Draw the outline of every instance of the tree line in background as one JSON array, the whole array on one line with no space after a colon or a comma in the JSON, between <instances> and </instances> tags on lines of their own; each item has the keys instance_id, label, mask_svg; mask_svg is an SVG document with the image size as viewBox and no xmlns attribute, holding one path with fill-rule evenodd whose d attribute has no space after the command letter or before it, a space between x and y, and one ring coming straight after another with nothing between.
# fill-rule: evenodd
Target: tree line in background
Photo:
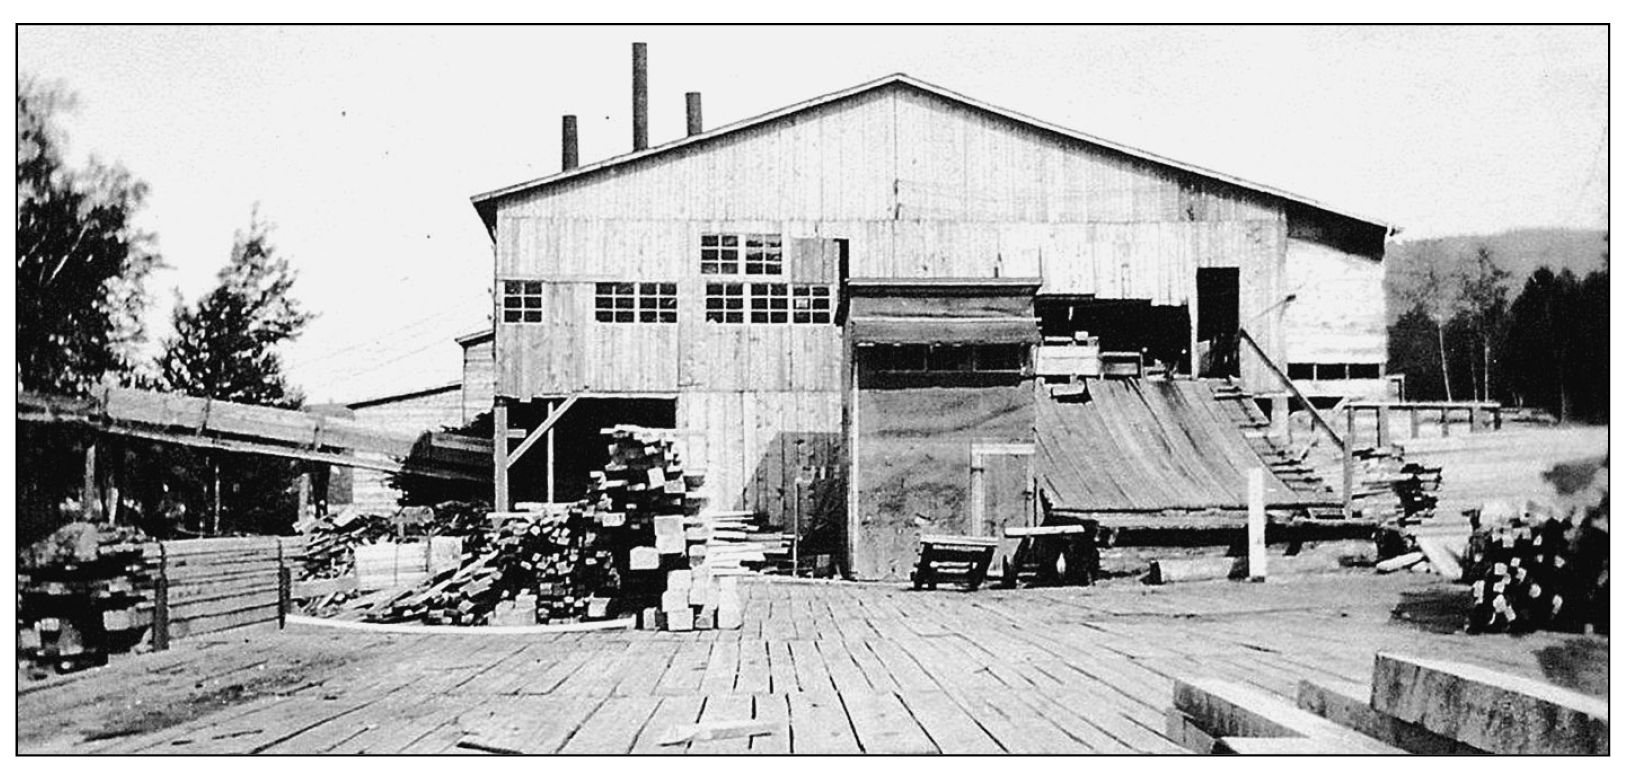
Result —
<instances>
[{"instance_id":1,"label":"tree line in background","mask_svg":"<svg viewBox=\"0 0 1640 769\"><path fill-rule=\"evenodd\" d=\"M299 408L303 398L284 378L277 346L297 336L312 317L290 296L295 277L288 261L274 252L268 224L253 210L248 228L238 232L214 289L193 303L180 296L156 358L144 359L142 312L150 305L143 281L164 264L153 236L132 224L148 189L121 167L92 160L76 169L64 158L65 137L57 121L75 102L62 86L19 77L17 95L17 373L20 389L42 394L84 396L99 384L113 384L263 405ZM118 519L167 535L240 532L287 533L296 508L292 483L300 470L292 460L104 437L97 461L108 475L120 478ZM114 520L101 499L74 509L83 478L82 448L95 437L91 432L19 422L19 537L24 542L74 517Z\"/></svg>"},{"instance_id":2,"label":"tree line in background","mask_svg":"<svg viewBox=\"0 0 1640 769\"><path fill-rule=\"evenodd\" d=\"M1414 244L1389 265L1387 287L1392 322L1388 334L1388 370L1404 375L1408 400L1495 400L1505 405L1544 409L1561 419L1600 424L1609 422L1610 382L1610 316L1609 249L1602 248L1602 266L1581 276L1563 267L1558 273L1545 266L1534 270L1523 282L1500 267L1484 244L1455 258L1427 244Z\"/></svg>"}]
</instances>

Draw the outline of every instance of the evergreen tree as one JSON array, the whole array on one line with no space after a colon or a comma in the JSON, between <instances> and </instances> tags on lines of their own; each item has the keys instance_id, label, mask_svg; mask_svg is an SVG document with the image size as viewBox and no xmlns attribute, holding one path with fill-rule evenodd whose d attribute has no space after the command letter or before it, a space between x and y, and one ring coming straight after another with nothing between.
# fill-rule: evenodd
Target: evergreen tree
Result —
<instances>
[{"instance_id":1,"label":"evergreen tree","mask_svg":"<svg viewBox=\"0 0 1640 769\"><path fill-rule=\"evenodd\" d=\"M137 346L143 339L141 314L146 304L142 281L160 263L150 236L131 224L146 195L146 187L117 166L106 166L92 159L83 170L69 167L63 158L64 136L54 122L57 115L73 106L73 97L61 88L19 77L16 99L17 121L17 221L16 266L17 372L22 388L37 392L81 394L109 374L129 379Z\"/></svg>"}]
</instances>

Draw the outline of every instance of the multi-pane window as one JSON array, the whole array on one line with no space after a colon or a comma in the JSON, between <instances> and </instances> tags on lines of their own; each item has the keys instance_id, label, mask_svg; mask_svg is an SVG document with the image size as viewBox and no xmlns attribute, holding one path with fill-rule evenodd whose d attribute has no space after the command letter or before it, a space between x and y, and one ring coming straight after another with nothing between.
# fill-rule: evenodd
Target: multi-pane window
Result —
<instances>
[{"instance_id":1,"label":"multi-pane window","mask_svg":"<svg viewBox=\"0 0 1640 769\"><path fill-rule=\"evenodd\" d=\"M646 282L638 284L638 308L639 322L648 323L677 323L677 285L673 283L656 283Z\"/></svg>"},{"instance_id":2,"label":"multi-pane window","mask_svg":"<svg viewBox=\"0 0 1640 769\"><path fill-rule=\"evenodd\" d=\"M782 271L782 243L780 235L764 235L750 234L745 236L744 244L745 275L780 275Z\"/></svg>"},{"instance_id":3,"label":"multi-pane window","mask_svg":"<svg viewBox=\"0 0 1640 769\"><path fill-rule=\"evenodd\" d=\"M716 233L701 235L701 273L708 275L783 275L783 251L782 236L778 234L732 234Z\"/></svg>"},{"instance_id":4,"label":"multi-pane window","mask_svg":"<svg viewBox=\"0 0 1640 769\"><path fill-rule=\"evenodd\" d=\"M600 322L627 323L636 322L636 297L635 284L622 282L598 282L595 288L595 319Z\"/></svg>"},{"instance_id":5,"label":"multi-pane window","mask_svg":"<svg viewBox=\"0 0 1640 769\"><path fill-rule=\"evenodd\" d=\"M763 283L750 285L750 303L749 322L756 324L766 324L770 323L781 324L788 322L789 296L789 286L785 284L776 284Z\"/></svg>"},{"instance_id":6,"label":"multi-pane window","mask_svg":"<svg viewBox=\"0 0 1640 769\"><path fill-rule=\"evenodd\" d=\"M793 285L791 289L791 298L792 322L798 324L827 324L831 322L831 299L829 287L820 285Z\"/></svg>"},{"instance_id":7,"label":"multi-pane window","mask_svg":"<svg viewBox=\"0 0 1640 769\"><path fill-rule=\"evenodd\" d=\"M708 283L706 287L706 320L710 322L739 324L745 322L745 283Z\"/></svg>"},{"instance_id":8,"label":"multi-pane window","mask_svg":"<svg viewBox=\"0 0 1640 769\"><path fill-rule=\"evenodd\" d=\"M1382 377L1382 368L1378 363L1313 363L1301 362L1288 364L1288 377L1294 380L1374 380Z\"/></svg>"},{"instance_id":9,"label":"multi-pane window","mask_svg":"<svg viewBox=\"0 0 1640 769\"><path fill-rule=\"evenodd\" d=\"M1020 345L998 344L968 345L883 345L861 348L858 360L863 367L871 370L902 373L951 373L974 372L996 373L1001 372L1016 373L1024 369L1024 350Z\"/></svg>"},{"instance_id":10,"label":"multi-pane window","mask_svg":"<svg viewBox=\"0 0 1640 769\"><path fill-rule=\"evenodd\" d=\"M701 273L712 275L720 274L729 275L738 274L739 270L740 243L739 236L730 234L708 234L701 237Z\"/></svg>"},{"instance_id":11,"label":"multi-pane window","mask_svg":"<svg viewBox=\"0 0 1640 769\"><path fill-rule=\"evenodd\" d=\"M543 285L542 281L503 280L502 323L543 323Z\"/></svg>"},{"instance_id":12,"label":"multi-pane window","mask_svg":"<svg viewBox=\"0 0 1640 769\"><path fill-rule=\"evenodd\" d=\"M594 305L596 321L611 323L677 323L677 289L675 283L658 283L598 282L595 288Z\"/></svg>"}]
</instances>

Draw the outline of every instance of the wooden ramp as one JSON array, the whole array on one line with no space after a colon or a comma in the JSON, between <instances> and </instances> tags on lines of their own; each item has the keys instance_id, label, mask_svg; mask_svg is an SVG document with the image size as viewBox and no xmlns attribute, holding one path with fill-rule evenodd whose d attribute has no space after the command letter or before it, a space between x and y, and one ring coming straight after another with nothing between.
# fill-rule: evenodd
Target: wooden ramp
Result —
<instances>
[{"instance_id":1,"label":"wooden ramp","mask_svg":"<svg viewBox=\"0 0 1640 769\"><path fill-rule=\"evenodd\" d=\"M1036 394L1038 479L1053 512L1062 514L1246 508L1247 469L1264 468L1267 506L1274 508L1297 508L1337 504L1310 484L1288 484L1285 471L1278 475L1248 436L1227 405L1216 400L1212 382L1197 380L1153 381L1134 379L1087 380L1085 391L1059 397L1039 383Z\"/></svg>"},{"instance_id":2,"label":"wooden ramp","mask_svg":"<svg viewBox=\"0 0 1640 769\"><path fill-rule=\"evenodd\" d=\"M104 433L233 452L263 454L353 467L487 482L491 476L491 445L488 440L433 432L418 434L397 433L322 414L127 388L101 387L84 399L26 393L18 394L18 420L31 422L81 424Z\"/></svg>"}]
</instances>

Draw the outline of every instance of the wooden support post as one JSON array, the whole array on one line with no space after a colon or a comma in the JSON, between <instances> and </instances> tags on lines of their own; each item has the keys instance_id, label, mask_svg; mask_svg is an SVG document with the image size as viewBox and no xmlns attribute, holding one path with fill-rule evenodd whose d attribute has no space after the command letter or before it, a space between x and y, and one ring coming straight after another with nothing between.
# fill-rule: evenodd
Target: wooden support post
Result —
<instances>
[{"instance_id":1,"label":"wooden support post","mask_svg":"<svg viewBox=\"0 0 1640 769\"><path fill-rule=\"evenodd\" d=\"M509 477L508 428L508 403L504 400L497 397L493 409L493 419L494 507L495 512L506 512L510 510L508 482Z\"/></svg>"},{"instance_id":2,"label":"wooden support post","mask_svg":"<svg viewBox=\"0 0 1640 769\"><path fill-rule=\"evenodd\" d=\"M297 500L298 526L306 532L306 523L311 517L309 512L312 484L311 469L303 462L302 471L297 480Z\"/></svg>"},{"instance_id":3,"label":"wooden support post","mask_svg":"<svg viewBox=\"0 0 1640 769\"><path fill-rule=\"evenodd\" d=\"M1267 577L1266 523L1264 472L1263 468L1250 468L1247 472L1247 488L1248 520L1247 536L1248 548L1248 581L1261 582Z\"/></svg>"},{"instance_id":4,"label":"wooden support post","mask_svg":"<svg viewBox=\"0 0 1640 769\"><path fill-rule=\"evenodd\" d=\"M94 521L94 505L97 498L96 487L97 439L93 437L87 442L84 453L84 470L80 521Z\"/></svg>"},{"instance_id":5,"label":"wooden support post","mask_svg":"<svg viewBox=\"0 0 1640 769\"><path fill-rule=\"evenodd\" d=\"M1450 425L1448 419L1448 409L1443 405L1439 410L1441 437L1449 437L1450 433Z\"/></svg>"},{"instance_id":6,"label":"wooden support post","mask_svg":"<svg viewBox=\"0 0 1640 769\"><path fill-rule=\"evenodd\" d=\"M1470 433L1473 434L1480 432L1483 412L1479 406L1471 406L1469 410Z\"/></svg>"},{"instance_id":7,"label":"wooden support post","mask_svg":"<svg viewBox=\"0 0 1640 769\"><path fill-rule=\"evenodd\" d=\"M291 600L291 573L285 558L283 542L279 541L276 546L278 569L278 626L282 631L285 627Z\"/></svg>"},{"instance_id":8,"label":"wooden support post","mask_svg":"<svg viewBox=\"0 0 1640 769\"><path fill-rule=\"evenodd\" d=\"M1501 407L1493 407L1491 410L1493 426L1493 431L1501 431L1502 427L1502 418Z\"/></svg>"},{"instance_id":9,"label":"wooden support post","mask_svg":"<svg viewBox=\"0 0 1640 769\"><path fill-rule=\"evenodd\" d=\"M1390 410L1387 405L1379 405L1376 409L1376 443L1377 447L1382 448L1389 445L1390 441L1389 430L1389 424Z\"/></svg>"},{"instance_id":10,"label":"wooden support post","mask_svg":"<svg viewBox=\"0 0 1640 769\"><path fill-rule=\"evenodd\" d=\"M212 480L212 520L211 531L213 535L220 533L221 501L220 464L217 458L213 456L211 460Z\"/></svg>"},{"instance_id":11,"label":"wooden support post","mask_svg":"<svg viewBox=\"0 0 1640 769\"><path fill-rule=\"evenodd\" d=\"M975 537L982 536L983 521L985 502L985 482L982 456L974 455L971 460L969 481L970 501L970 535Z\"/></svg>"},{"instance_id":12,"label":"wooden support post","mask_svg":"<svg viewBox=\"0 0 1640 769\"><path fill-rule=\"evenodd\" d=\"M556 451L555 428L548 428L545 438L546 444L547 473L546 482L546 501L550 503L556 501Z\"/></svg>"},{"instance_id":13,"label":"wooden support post","mask_svg":"<svg viewBox=\"0 0 1640 769\"><path fill-rule=\"evenodd\" d=\"M1356 430L1356 409L1347 405L1345 408L1346 424L1346 432L1353 436ZM1350 442L1353 444L1353 440Z\"/></svg>"},{"instance_id":14,"label":"wooden support post","mask_svg":"<svg viewBox=\"0 0 1640 769\"><path fill-rule=\"evenodd\" d=\"M155 597L152 618L152 625L150 643L153 651L162 651L169 648L169 630L168 561L164 541L158 543L160 554L157 574L154 583Z\"/></svg>"},{"instance_id":15,"label":"wooden support post","mask_svg":"<svg viewBox=\"0 0 1640 769\"><path fill-rule=\"evenodd\" d=\"M1272 398L1271 405L1271 422L1270 435L1282 446L1290 446L1292 441L1290 398L1284 395Z\"/></svg>"},{"instance_id":16,"label":"wooden support post","mask_svg":"<svg viewBox=\"0 0 1640 769\"><path fill-rule=\"evenodd\" d=\"M1410 416L1410 435L1413 439L1419 437L1420 433L1419 410L1415 407L1407 409Z\"/></svg>"},{"instance_id":17,"label":"wooden support post","mask_svg":"<svg viewBox=\"0 0 1640 769\"><path fill-rule=\"evenodd\" d=\"M1354 462L1353 452L1356 438L1353 419L1348 421L1348 428L1344 437L1341 484L1342 488L1342 497L1341 510L1344 517L1349 518L1353 506ZM1353 410L1345 409L1350 414Z\"/></svg>"}]
</instances>

